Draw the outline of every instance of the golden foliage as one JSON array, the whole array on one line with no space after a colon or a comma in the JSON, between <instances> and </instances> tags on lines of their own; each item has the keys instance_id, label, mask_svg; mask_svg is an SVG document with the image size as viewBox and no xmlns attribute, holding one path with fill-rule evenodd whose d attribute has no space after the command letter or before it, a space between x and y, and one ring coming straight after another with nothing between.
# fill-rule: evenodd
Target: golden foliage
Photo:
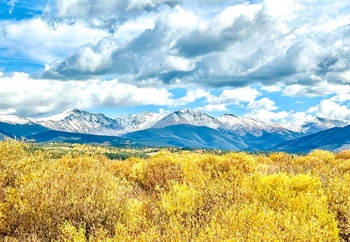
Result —
<instances>
[{"instance_id":1,"label":"golden foliage","mask_svg":"<svg viewBox=\"0 0 350 242\"><path fill-rule=\"evenodd\" d=\"M0 241L176 241L350 241L350 151L344 151L336 154L326 151L316 150L305 156L299 156L282 153L274 153L267 155L249 155L245 153L230 153L222 155L203 154L191 152L173 153L163 150L145 159L132 157L124 161L108 159L104 154L109 152L107 147L75 145L68 151L59 155L53 150L36 150L30 145L22 141L6 140L0 142Z\"/></svg>"}]
</instances>

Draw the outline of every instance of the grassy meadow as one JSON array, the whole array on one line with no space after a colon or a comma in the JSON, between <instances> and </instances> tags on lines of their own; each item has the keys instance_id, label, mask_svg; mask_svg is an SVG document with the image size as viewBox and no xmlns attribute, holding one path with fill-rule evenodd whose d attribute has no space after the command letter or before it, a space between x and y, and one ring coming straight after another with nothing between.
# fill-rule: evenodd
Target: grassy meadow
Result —
<instances>
[{"instance_id":1,"label":"grassy meadow","mask_svg":"<svg viewBox=\"0 0 350 242\"><path fill-rule=\"evenodd\" d=\"M343 151L335 154L327 151L317 150L305 155L293 155L285 153L257 154L249 154L242 152L227 152L173 151L168 149L154 150L122 150L100 146L72 145L59 147L41 146L31 143L9 139L0 142L0 241L160 241L314 241L350 241L350 151Z\"/></svg>"}]
</instances>

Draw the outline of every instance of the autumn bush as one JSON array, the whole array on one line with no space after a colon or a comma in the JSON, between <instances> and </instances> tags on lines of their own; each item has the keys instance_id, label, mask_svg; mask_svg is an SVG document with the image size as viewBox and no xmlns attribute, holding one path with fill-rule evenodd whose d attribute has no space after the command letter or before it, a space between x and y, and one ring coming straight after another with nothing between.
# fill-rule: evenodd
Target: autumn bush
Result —
<instances>
[{"instance_id":1,"label":"autumn bush","mask_svg":"<svg viewBox=\"0 0 350 242\"><path fill-rule=\"evenodd\" d=\"M350 241L350 151L344 151L335 154L327 151L315 150L304 156L283 153L259 154L249 154L242 152L205 153L188 151L175 152L164 150L142 157L135 155L127 158L116 155L110 156L105 154L116 154L115 150L110 150L106 147L82 145L75 145L64 152L56 152L51 149L33 149L32 145L25 142L8 139L0 142L0 241L173 241Z\"/></svg>"}]
</instances>

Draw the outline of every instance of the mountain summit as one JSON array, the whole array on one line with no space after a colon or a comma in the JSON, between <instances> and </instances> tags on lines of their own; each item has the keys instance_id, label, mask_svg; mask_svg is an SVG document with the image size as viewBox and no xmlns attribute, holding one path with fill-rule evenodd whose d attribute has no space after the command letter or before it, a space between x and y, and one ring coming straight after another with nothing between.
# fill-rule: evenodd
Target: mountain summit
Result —
<instances>
[{"instance_id":1,"label":"mountain summit","mask_svg":"<svg viewBox=\"0 0 350 242\"><path fill-rule=\"evenodd\" d=\"M221 116L217 119L220 121L224 124L226 129L238 132L241 136L242 135L250 134L258 137L263 135L264 132L270 133L277 132L288 132L290 131L280 125L269 121L265 121L252 118L248 117L242 117L231 114L225 114Z\"/></svg>"},{"instance_id":2,"label":"mountain summit","mask_svg":"<svg viewBox=\"0 0 350 242\"><path fill-rule=\"evenodd\" d=\"M122 129L120 125L113 119L109 118L102 114L94 114L84 111L77 109L69 109L59 114L55 115L45 118L37 119L36 122L41 125L47 128L58 131L71 132L90 134L105 135L119 135L122 133Z\"/></svg>"},{"instance_id":3,"label":"mountain summit","mask_svg":"<svg viewBox=\"0 0 350 242\"><path fill-rule=\"evenodd\" d=\"M182 124L186 124L196 126L205 126L210 128L217 129L221 128L223 125L220 121L213 117L200 111L192 109L182 109L178 111L176 111L166 116L158 122L154 124L153 128L163 128L169 126L177 125Z\"/></svg>"},{"instance_id":4,"label":"mountain summit","mask_svg":"<svg viewBox=\"0 0 350 242\"><path fill-rule=\"evenodd\" d=\"M231 114L225 114L217 118L211 116L198 110L188 109L182 109L169 114L145 112L144 113L123 115L117 118L113 119L99 113L95 114L77 109L70 109L58 114L46 118L34 119L29 119L13 116L0 115L0 139L7 137L24 137L44 142L72 142L105 143L113 145L128 144L133 144L149 146L200 148L209 148L239 150L260 151L273 149L292 152L305 151L319 147L327 149L341 149L349 147L349 140L346 135L349 130L349 126L344 127L349 121L327 119L323 118L308 118L283 126L269 121L265 121L248 117L242 117ZM324 129L328 132L316 132ZM339 127L333 130L329 128Z\"/></svg>"},{"instance_id":5,"label":"mountain summit","mask_svg":"<svg viewBox=\"0 0 350 242\"><path fill-rule=\"evenodd\" d=\"M325 118L317 117L313 117L309 116L301 119L299 119L289 124L283 125L288 129L297 132L305 134L311 134L328 129L336 127L344 127L350 124L350 121L342 120L337 120Z\"/></svg>"}]
</instances>

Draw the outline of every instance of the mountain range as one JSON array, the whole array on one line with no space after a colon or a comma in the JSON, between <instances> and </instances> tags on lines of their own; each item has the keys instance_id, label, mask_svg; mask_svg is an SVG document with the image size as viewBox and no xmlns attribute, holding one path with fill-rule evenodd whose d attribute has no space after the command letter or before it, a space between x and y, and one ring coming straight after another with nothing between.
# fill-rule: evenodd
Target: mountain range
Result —
<instances>
[{"instance_id":1,"label":"mountain range","mask_svg":"<svg viewBox=\"0 0 350 242\"><path fill-rule=\"evenodd\" d=\"M268 121L230 114L224 114L217 118L197 110L187 109L182 109L169 114L145 112L144 113L123 115L113 119L101 114L94 114L86 111L75 109L70 109L56 115L38 119L20 117L9 115L0 115L0 139L7 137L23 137L41 142L61 142L106 144L113 145L141 145L146 146L200 148L237 150L264 151L270 150L294 152L305 152L318 148L336 150L349 148L350 140L346 137L350 137L350 121L329 119L317 117L308 117L304 119L300 119L296 122L282 125Z\"/></svg>"}]
</instances>

